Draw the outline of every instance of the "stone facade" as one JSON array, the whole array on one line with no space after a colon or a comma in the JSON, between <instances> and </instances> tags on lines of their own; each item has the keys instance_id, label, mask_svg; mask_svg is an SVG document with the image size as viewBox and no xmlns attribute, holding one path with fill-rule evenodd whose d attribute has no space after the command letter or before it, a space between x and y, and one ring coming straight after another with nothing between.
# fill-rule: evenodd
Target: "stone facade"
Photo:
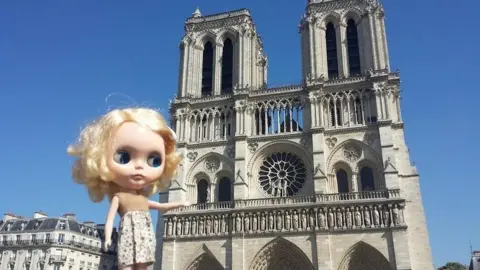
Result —
<instances>
[{"instance_id":1,"label":"stone facade","mask_svg":"<svg viewBox=\"0 0 480 270\"><path fill-rule=\"evenodd\" d=\"M192 201L192 206L159 216L157 232L158 241L156 269L171 270L189 269L338 269L343 270L366 269L428 270L433 268L429 241L416 166L411 165L405 140L400 105L400 73L390 71L383 8L376 0L309 1L299 26L302 48L302 80L301 84L275 88L267 87L267 58L263 50L261 40L249 11L245 9L203 17L198 9L186 22L186 33L180 44L181 60L178 92L170 107L172 122L178 136L178 149L185 157L168 192L161 194L161 201Z\"/></svg>"},{"instance_id":2,"label":"stone facade","mask_svg":"<svg viewBox=\"0 0 480 270\"><path fill-rule=\"evenodd\" d=\"M49 217L43 213L37 211L32 218L25 218L9 214L4 214L4 219L0 221L0 269L5 270L23 269L28 270L54 270L67 269L90 270L103 269L107 270L117 269L115 244L107 254L100 249L103 239L104 226L88 222L76 222L74 214L67 214L62 217ZM113 236L113 242L116 243L116 232Z\"/></svg>"}]
</instances>

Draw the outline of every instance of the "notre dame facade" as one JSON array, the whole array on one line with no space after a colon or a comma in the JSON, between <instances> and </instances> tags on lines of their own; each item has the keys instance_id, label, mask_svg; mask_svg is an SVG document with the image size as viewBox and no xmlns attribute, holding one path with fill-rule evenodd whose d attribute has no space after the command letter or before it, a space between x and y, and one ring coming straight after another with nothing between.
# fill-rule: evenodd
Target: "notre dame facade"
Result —
<instances>
[{"instance_id":1,"label":"notre dame facade","mask_svg":"<svg viewBox=\"0 0 480 270\"><path fill-rule=\"evenodd\" d=\"M194 205L159 216L156 269L169 270L221 269L244 270L320 269L325 270L431 270L433 265L417 170L411 163L404 137L404 124L401 113L399 73L390 70L383 6L375 0L310 0L299 25L301 43L302 77L299 84L280 87L270 87L267 83L268 60L251 14L245 9L205 16L198 8L186 21L184 36L180 44L180 72L178 92L170 107L171 120L178 136L178 148L184 157L177 176L167 191L161 194L161 201L191 201Z\"/></svg>"}]
</instances>

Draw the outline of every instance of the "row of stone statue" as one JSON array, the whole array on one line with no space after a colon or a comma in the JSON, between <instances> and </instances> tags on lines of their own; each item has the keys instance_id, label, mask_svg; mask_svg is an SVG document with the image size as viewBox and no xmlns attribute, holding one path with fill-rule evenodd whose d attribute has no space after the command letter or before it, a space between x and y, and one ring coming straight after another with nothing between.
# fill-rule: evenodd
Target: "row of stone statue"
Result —
<instances>
[{"instance_id":1,"label":"row of stone statue","mask_svg":"<svg viewBox=\"0 0 480 270\"><path fill-rule=\"evenodd\" d=\"M392 204L388 205L377 205L315 208L275 210L260 212L243 212L196 216L176 216L165 218L165 237L170 237L220 235L243 233L259 233L289 231L330 230L347 230L367 228L380 228L401 226L404 225L403 210L405 205L401 204Z\"/></svg>"}]
</instances>

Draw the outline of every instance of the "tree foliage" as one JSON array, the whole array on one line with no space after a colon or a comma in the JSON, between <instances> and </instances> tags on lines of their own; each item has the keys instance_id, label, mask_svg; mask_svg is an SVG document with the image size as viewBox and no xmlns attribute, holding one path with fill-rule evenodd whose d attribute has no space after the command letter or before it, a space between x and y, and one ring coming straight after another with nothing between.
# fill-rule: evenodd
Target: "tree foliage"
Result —
<instances>
[{"instance_id":1,"label":"tree foliage","mask_svg":"<svg viewBox=\"0 0 480 270\"><path fill-rule=\"evenodd\" d=\"M440 270L468 270L468 267L465 265L461 264L457 262L448 262L443 266L437 269Z\"/></svg>"}]
</instances>

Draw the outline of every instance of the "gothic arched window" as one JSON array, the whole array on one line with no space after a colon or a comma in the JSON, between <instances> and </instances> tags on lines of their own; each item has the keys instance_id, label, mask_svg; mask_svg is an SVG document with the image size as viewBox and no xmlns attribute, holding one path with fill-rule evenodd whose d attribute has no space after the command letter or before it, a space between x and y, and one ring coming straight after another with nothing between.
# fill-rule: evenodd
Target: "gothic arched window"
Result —
<instances>
[{"instance_id":1,"label":"gothic arched window","mask_svg":"<svg viewBox=\"0 0 480 270\"><path fill-rule=\"evenodd\" d=\"M359 75L361 74L360 59L359 46L357 28L356 24L354 20L350 19L347 23L347 38L348 52L349 70L350 76L354 76Z\"/></svg>"},{"instance_id":2,"label":"gothic arched window","mask_svg":"<svg viewBox=\"0 0 480 270\"><path fill-rule=\"evenodd\" d=\"M232 184L229 178L225 177L224 177L220 179L218 186L218 201L223 202L228 201L232 201L233 199L232 188Z\"/></svg>"},{"instance_id":3,"label":"gothic arched window","mask_svg":"<svg viewBox=\"0 0 480 270\"><path fill-rule=\"evenodd\" d=\"M208 182L204 179L201 179L197 184L197 203L199 204L206 203L210 200L208 200L209 186Z\"/></svg>"},{"instance_id":4,"label":"gothic arched window","mask_svg":"<svg viewBox=\"0 0 480 270\"><path fill-rule=\"evenodd\" d=\"M374 179L373 169L369 167L363 167L360 172L360 176L361 190L364 191L368 191L375 190Z\"/></svg>"},{"instance_id":5,"label":"gothic arched window","mask_svg":"<svg viewBox=\"0 0 480 270\"><path fill-rule=\"evenodd\" d=\"M336 173L337 183L338 189L338 193L348 193L349 191L349 183L348 176L347 172L343 169L339 169Z\"/></svg>"},{"instance_id":6,"label":"gothic arched window","mask_svg":"<svg viewBox=\"0 0 480 270\"><path fill-rule=\"evenodd\" d=\"M325 37L326 37L327 58L328 74L329 78L334 78L338 77L338 59L337 48L336 31L334 26L333 23L328 23L327 27L326 28L326 33Z\"/></svg>"},{"instance_id":7,"label":"gothic arched window","mask_svg":"<svg viewBox=\"0 0 480 270\"><path fill-rule=\"evenodd\" d=\"M203 56L202 73L202 86L201 91L202 96L207 96L212 95L213 87L213 78L214 48L211 42L209 41L204 44Z\"/></svg>"},{"instance_id":8,"label":"gothic arched window","mask_svg":"<svg viewBox=\"0 0 480 270\"><path fill-rule=\"evenodd\" d=\"M223 94L232 92L233 72L233 44L231 40L232 39L226 38L223 45L222 64L222 68L221 75L222 73L221 82L221 93Z\"/></svg>"},{"instance_id":9,"label":"gothic arched window","mask_svg":"<svg viewBox=\"0 0 480 270\"><path fill-rule=\"evenodd\" d=\"M338 99L334 102L332 99L330 102L330 110L331 122L331 126L343 126L342 113L341 99Z\"/></svg>"}]
</instances>

